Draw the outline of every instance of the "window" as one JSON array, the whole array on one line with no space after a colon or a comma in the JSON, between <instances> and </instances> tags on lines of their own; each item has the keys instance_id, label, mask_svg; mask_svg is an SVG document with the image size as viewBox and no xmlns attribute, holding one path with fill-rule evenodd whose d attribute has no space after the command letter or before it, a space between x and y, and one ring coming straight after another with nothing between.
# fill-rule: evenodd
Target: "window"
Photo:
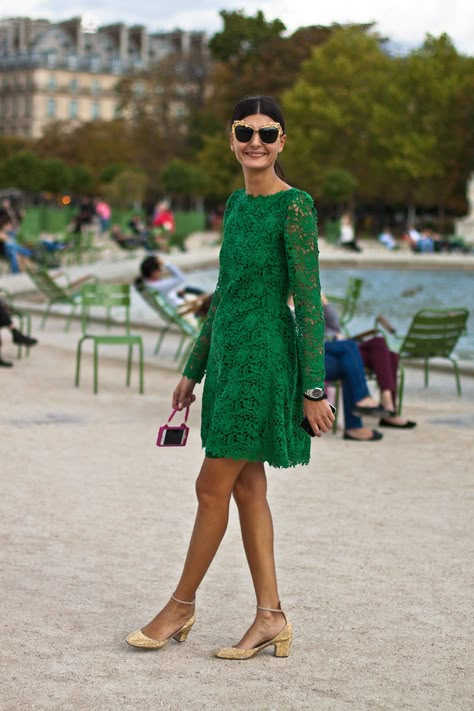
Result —
<instances>
[{"instance_id":1,"label":"window","mask_svg":"<svg viewBox=\"0 0 474 711\"><path fill-rule=\"evenodd\" d=\"M100 106L99 102L93 102L92 105L91 116L92 120L95 120L100 119Z\"/></svg>"},{"instance_id":2,"label":"window","mask_svg":"<svg viewBox=\"0 0 474 711\"><path fill-rule=\"evenodd\" d=\"M76 70L78 65L78 59L77 55L72 54L67 57L67 60L68 68L72 70Z\"/></svg>"},{"instance_id":3,"label":"window","mask_svg":"<svg viewBox=\"0 0 474 711\"><path fill-rule=\"evenodd\" d=\"M50 118L54 118L56 114L56 103L54 98L49 98L47 101L47 117Z\"/></svg>"},{"instance_id":4,"label":"window","mask_svg":"<svg viewBox=\"0 0 474 711\"><path fill-rule=\"evenodd\" d=\"M92 81L91 86L91 93L96 94L100 93L100 89L101 89L99 80L96 79Z\"/></svg>"},{"instance_id":5,"label":"window","mask_svg":"<svg viewBox=\"0 0 474 711\"><path fill-rule=\"evenodd\" d=\"M53 91L56 89L56 79L55 75L52 74L48 76L48 80L47 84L48 90Z\"/></svg>"},{"instance_id":6,"label":"window","mask_svg":"<svg viewBox=\"0 0 474 711\"><path fill-rule=\"evenodd\" d=\"M49 68L53 68L56 66L57 62L57 55L55 51L51 51L46 53L46 57L47 65Z\"/></svg>"},{"instance_id":7,"label":"window","mask_svg":"<svg viewBox=\"0 0 474 711\"><path fill-rule=\"evenodd\" d=\"M73 92L77 91L78 89L78 81L76 77L74 77L70 79L70 91Z\"/></svg>"},{"instance_id":8,"label":"window","mask_svg":"<svg viewBox=\"0 0 474 711\"><path fill-rule=\"evenodd\" d=\"M142 82L135 82L133 86L133 93L137 96L143 96L144 92L144 86Z\"/></svg>"},{"instance_id":9,"label":"window","mask_svg":"<svg viewBox=\"0 0 474 711\"><path fill-rule=\"evenodd\" d=\"M69 106L69 118L72 119L77 119L78 117L78 104L77 100L71 100Z\"/></svg>"}]
</instances>

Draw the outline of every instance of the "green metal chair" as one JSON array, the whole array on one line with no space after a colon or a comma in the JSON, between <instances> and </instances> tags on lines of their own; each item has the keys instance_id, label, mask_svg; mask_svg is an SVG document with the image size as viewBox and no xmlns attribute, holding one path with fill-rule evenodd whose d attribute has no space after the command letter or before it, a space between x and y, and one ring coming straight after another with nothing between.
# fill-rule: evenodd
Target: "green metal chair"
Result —
<instances>
[{"instance_id":1,"label":"green metal chair","mask_svg":"<svg viewBox=\"0 0 474 711\"><path fill-rule=\"evenodd\" d=\"M157 313L163 322L163 326L159 328L159 334L154 353L158 354L167 333L174 328L180 335L180 340L174 357L175 361L179 359L178 368L180 370L186 361L193 346L199 334L200 328L196 327L179 313L174 306L169 303L158 291L146 288L136 290L155 313ZM188 342L183 351L183 346L188 341Z\"/></svg>"},{"instance_id":2,"label":"green metal chair","mask_svg":"<svg viewBox=\"0 0 474 711\"><path fill-rule=\"evenodd\" d=\"M65 325L65 331L69 330L71 320L81 302L81 285L87 281L97 282L96 276L88 275L74 282L70 282L68 276L60 272L53 276L43 269L33 269L27 268L26 272L42 295L47 299L47 304L41 322L41 328L44 328L47 319L53 306L60 304L70 306L70 312ZM63 277L65 281L65 286L57 282L59 277Z\"/></svg>"},{"instance_id":3,"label":"green metal chair","mask_svg":"<svg viewBox=\"0 0 474 711\"><path fill-rule=\"evenodd\" d=\"M335 305L338 311L339 320L341 329L346 336L350 337L348 329L348 325L354 316L363 284L363 279L356 277L349 277L346 287L346 291L344 296L335 296L337 295L326 294L329 301Z\"/></svg>"},{"instance_id":4,"label":"green metal chair","mask_svg":"<svg viewBox=\"0 0 474 711\"><path fill-rule=\"evenodd\" d=\"M469 313L466 308L453 307L440 309L423 309L417 312L413 317L406 334L402 337L393 332L389 342L392 349L397 350L401 360L423 359L424 363L424 384L426 388L429 383L429 367L431 358L442 358L447 359L452 363L456 382L457 394L462 395L459 370L457 359L453 356L453 352L461 335L466 331L466 326ZM401 412L404 382L404 370L400 367L399 400L399 409ZM379 327L384 326L379 321Z\"/></svg>"},{"instance_id":5,"label":"green metal chair","mask_svg":"<svg viewBox=\"0 0 474 711\"><path fill-rule=\"evenodd\" d=\"M139 385L140 394L144 392L144 351L142 337L130 332L130 285L102 284L84 284L81 289L81 320L82 336L77 344L76 361L75 386L79 387L80 377L80 368L83 343L87 340L93 341L93 393L98 394L98 372L99 346L124 345L128 347L126 381L126 386L130 385L133 354L133 349L136 345L138 351ZM119 334L101 333L92 330L91 321L97 314L90 311L94 309L105 309L107 328L110 328L111 312L118 308L122 309L125 319L119 324L123 332Z\"/></svg>"}]
</instances>

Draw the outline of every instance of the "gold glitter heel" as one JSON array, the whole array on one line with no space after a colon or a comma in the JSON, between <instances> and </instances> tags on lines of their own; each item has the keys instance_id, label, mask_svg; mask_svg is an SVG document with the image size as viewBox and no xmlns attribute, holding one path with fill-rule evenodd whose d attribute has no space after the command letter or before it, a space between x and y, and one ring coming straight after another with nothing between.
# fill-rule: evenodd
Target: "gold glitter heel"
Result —
<instances>
[{"instance_id":1,"label":"gold glitter heel","mask_svg":"<svg viewBox=\"0 0 474 711\"><path fill-rule=\"evenodd\" d=\"M195 615L193 614L179 629L167 638L163 640L157 640L147 637L140 629L128 635L126 642L130 645L136 647L148 649L158 649L163 648L173 639L178 642L185 642L195 621ZM179 600L173 594L172 599L176 602L187 605L195 605L195 599L191 602Z\"/></svg>"},{"instance_id":2,"label":"gold glitter heel","mask_svg":"<svg viewBox=\"0 0 474 711\"><path fill-rule=\"evenodd\" d=\"M215 654L216 657L223 659L243 660L252 658L265 648L270 646L274 646L274 655L277 657L289 657L292 640L292 626L288 621L285 612L280 609L268 608L257 606L257 610L261 610L271 612L281 612L285 620L285 625L279 633L273 638L251 649L242 649L235 647L231 647L219 649Z\"/></svg>"}]
</instances>

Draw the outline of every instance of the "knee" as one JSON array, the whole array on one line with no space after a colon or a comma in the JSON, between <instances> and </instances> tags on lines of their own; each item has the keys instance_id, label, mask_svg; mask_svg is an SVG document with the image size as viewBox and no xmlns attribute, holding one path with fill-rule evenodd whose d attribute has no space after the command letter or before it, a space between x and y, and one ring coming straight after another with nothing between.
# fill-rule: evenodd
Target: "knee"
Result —
<instances>
[{"instance_id":1,"label":"knee","mask_svg":"<svg viewBox=\"0 0 474 711\"><path fill-rule=\"evenodd\" d=\"M242 481L237 480L234 486L233 493L234 500L239 508L247 506L250 504L254 504L259 501L266 498L266 490L260 482L248 480Z\"/></svg>"},{"instance_id":2,"label":"knee","mask_svg":"<svg viewBox=\"0 0 474 711\"><path fill-rule=\"evenodd\" d=\"M197 500L200 507L216 509L221 505L228 504L230 497L229 493L226 491L222 491L218 486L214 486L198 477L195 488Z\"/></svg>"}]
</instances>

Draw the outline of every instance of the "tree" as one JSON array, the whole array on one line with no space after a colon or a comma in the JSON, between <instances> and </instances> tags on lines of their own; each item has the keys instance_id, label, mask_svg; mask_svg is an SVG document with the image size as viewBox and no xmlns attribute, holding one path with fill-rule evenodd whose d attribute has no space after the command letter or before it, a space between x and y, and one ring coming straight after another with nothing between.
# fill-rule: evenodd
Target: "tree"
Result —
<instances>
[{"instance_id":1,"label":"tree","mask_svg":"<svg viewBox=\"0 0 474 711\"><path fill-rule=\"evenodd\" d=\"M42 189L53 194L58 194L66 192L70 189L71 179L71 172L69 166L62 161L55 159L51 159L42 161L43 174Z\"/></svg>"},{"instance_id":2,"label":"tree","mask_svg":"<svg viewBox=\"0 0 474 711\"><path fill-rule=\"evenodd\" d=\"M126 77L118 84L118 92L121 98L121 110L130 125L134 150L135 164L146 172L150 179L156 179L161 167L175 157L186 158L191 155L190 144L190 126L195 115L202 109L207 82L208 64L207 57L200 48L194 48L189 51L181 51L168 56L153 65L149 70ZM197 134L192 132L192 141L196 140Z\"/></svg>"},{"instance_id":3,"label":"tree","mask_svg":"<svg viewBox=\"0 0 474 711\"><path fill-rule=\"evenodd\" d=\"M120 163L127 165L133 162L133 149L130 129L126 122L121 120L101 121L88 122L75 127L69 122L58 122L47 128L43 136L37 141L35 149L37 153L45 158L56 158L62 160L70 165L86 165L96 180L112 164Z\"/></svg>"},{"instance_id":4,"label":"tree","mask_svg":"<svg viewBox=\"0 0 474 711\"><path fill-rule=\"evenodd\" d=\"M44 167L42 159L33 153L28 151L22 150L12 155L4 161L0 169L1 180L5 186L14 186L22 190L33 192L39 192L43 189L44 181Z\"/></svg>"},{"instance_id":5,"label":"tree","mask_svg":"<svg viewBox=\"0 0 474 711\"><path fill-rule=\"evenodd\" d=\"M184 201L188 198L198 198L205 195L208 183L207 175L203 170L187 163L179 159L174 159L163 168L160 175L161 183L165 191L170 195L179 200Z\"/></svg>"},{"instance_id":6,"label":"tree","mask_svg":"<svg viewBox=\"0 0 474 711\"><path fill-rule=\"evenodd\" d=\"M225 63L230 63L241 57L251 54L257 56L262 46L269 40L275 37L280 37L286 28L284 24L278 19L268 22L265 18L263 12L259 11L252 17L248 17L241 11L235 11L229 12L223 9L220 14L224 24L223 31L215 34L209 42L209 48L214 59Z\"/></svg>"},{"instance_id":7,"label":"tree","mask_svg":"<svg viewBox=\"0 0 474 711\"><path fill-rule=\"evenodd\" d=\"M394 62L392 83L387 105L379 108L378 127L379 142L385 153L384 163L390 182L398 188L392 192L392 198L423 206L437 206L442 222L446 207L462 213L465 206L464 192L466 181L474 165L474 62L473 58L459 55L448 36L444 34L437 38L428 35L422 47Z\"/></svg>"},{"instance_id":8,"label":"tree","mask_svg":"<svg viewBox=\"0 0 474 711\"><path fill-rule=\"evenodd\" d=\"M366 28L349 26L336 29L326 43L315 49L311 57L302 65L299 77L293 88L286 92L283 99L289 137L284 156L286 171L293 182L303 186L319 198L327 178L327 173L336 169L349 173L357 185L356 197L370 199L378 195L383 172L373 127L374 116L379 103L383 104L390 68L390 58L383 50L381 37Z\"/></svg>"},{"instance_id":9,"label":"tree","mask_svg":"<svg viewBox=\"0 0 474 711\"><path fill-rule=\"evenodd\" d=\"M233 189L242 186L242 176L240 167L229 147L229 135L221 132L218 136L205 138L204 146L198 155L198 161L201 168L207 174L207 185L206 196L211 203L218 204L223 203Z\"/></svg>"},{"instance_id":10,"label":"tree","mask_svg":"<svg viewBox=\"0 0 474 711\"><path fill-rule=\"evenodd\" d=\"M90 195L95 192L96 184L94 181L91 171L88 167L80 165L71 166L70 173L70 188L72 193L83 195Z\"/></svg>"},{"instance_id":11,"label":"tree","mask_svg":"<svg viewBox=\"0 0 474 711\"><path fill-rule=\"evenodd\" d=\"M142 171L129 169L118 173L110 182L103 186L101 191L108 200L114 205L129 205L132 203L141 203L144 197L147 183L147 177Z\"/></svg>"},{"instance_id":12,"label":"tree","mask_svg":"<svg viewBox=\"0 0 474 711\"><path fill-rule=\"evenodd\" d=\"M3 161L19 151L24 150L31 149L31 140L17 136L0 136L0 161Z\"/></svg>"}]
</instances>

